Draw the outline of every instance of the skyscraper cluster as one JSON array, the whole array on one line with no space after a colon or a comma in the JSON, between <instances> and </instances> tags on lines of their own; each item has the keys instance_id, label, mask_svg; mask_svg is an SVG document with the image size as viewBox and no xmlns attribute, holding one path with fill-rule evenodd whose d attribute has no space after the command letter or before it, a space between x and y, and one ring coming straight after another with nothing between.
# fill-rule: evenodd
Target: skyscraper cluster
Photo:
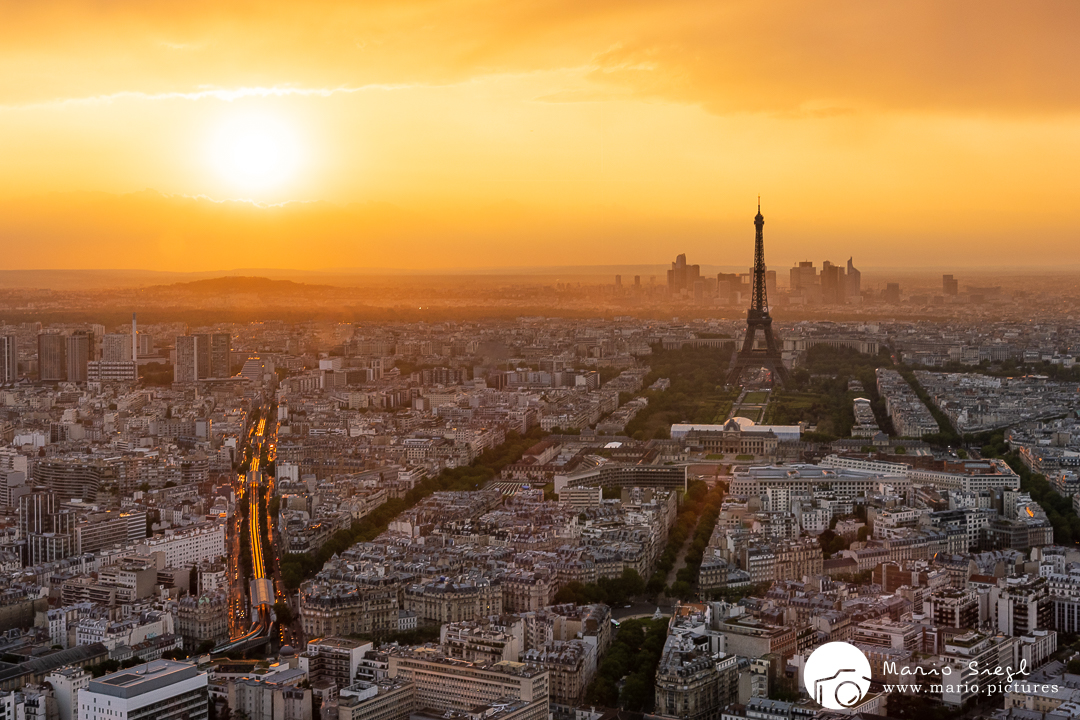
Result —
<instances>
[{"instance_id":1,"label":"skyscraper cluster","mask_svg":"<svg viewBox=\"0 0 1080 720\"><path fill-rule=\"evenodd\" d=\"M38 334L39 379L48 382L68 381L73 382L87 382L88 363L95 359L95 336L92 331L78 330L70 334L44 333Z\"/></svg>"},{"instance_id":2,"label":"skyscraper cluster","mask_svg":"<svg viewBox=\"0 0 1080 720\"><path fill-rule=\"evenodd\" d=\"M853 266L853 258L849 258L846 267L834 264L829 261L823 261L820 276L812 261L803 261L792 267L789 273L791 292L788 299L794 304L845 304L858 303L861 299L861 272Z\"/></svg>"},{"instance_id":3,"label":"skyscraper cluster","mask_svg":"<svg viewBox=\"0 0 1080 720\"><path fill-rule=\"evenodd\" d=\"M102 325L94 326L98 330L56 330L39 333L37 337L38 355L38 380L45 382L72 382L79 383L105 381L134 381L138 379L138 357L153 352L153 336L138 333L133 316L131 333L104 333ZM0 338L0 382L14 382L18 376L18 358L15 337Z\"/></svg>"},{"instance_id":4,"label":"skyscraper cluster","mask_svg":"<svg viewBox=\"0 0 1080 720\"><path fill-rule=\"evenodd\" d=\"M699 265L687 265L686 254L679 254L667 274L669 291L673 294L678 294L684 291L693 292L696 284L701 278Z\"/></svg>"},{"instance_id":5,"label":"skyscraper cluster","mask_svg":"<svg viewBox=\"0 0 1080 720\"><path fill-rule=\"evenodd\" d=\"M838 305L859 303L862 297L861 273L849 258L845 267L824 261L820 274L812 261L804 261L791 268L789 293L782 297L778 291L776 270L766 269L764 273L765 286L775 305L778 301L799 305L818 304ZM754 269L750 267L747 273L719 273L714 277L701 275L700 266L687 264L686 254L679 254L668 273L668 297L692 300L696 303L746 304L753 286Z\"/></svg>"}]
</instances>

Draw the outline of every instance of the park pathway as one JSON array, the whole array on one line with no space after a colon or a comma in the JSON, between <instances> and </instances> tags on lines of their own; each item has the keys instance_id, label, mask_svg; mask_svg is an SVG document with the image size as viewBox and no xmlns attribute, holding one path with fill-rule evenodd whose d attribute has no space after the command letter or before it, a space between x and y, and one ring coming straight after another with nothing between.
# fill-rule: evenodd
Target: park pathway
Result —
<instances>
[{"instance_id":1,"label":"park pathway","mask_svg":"<svg viewBox=\"0 0 1080 720\"><path fill-rule=\"evenodd\" d=\"M771 399L771 389L749 391L744 388L733 405L727 419L738 417L746 417L758 423L763 423L768 405Z\"/></svg>"}]
</instances>

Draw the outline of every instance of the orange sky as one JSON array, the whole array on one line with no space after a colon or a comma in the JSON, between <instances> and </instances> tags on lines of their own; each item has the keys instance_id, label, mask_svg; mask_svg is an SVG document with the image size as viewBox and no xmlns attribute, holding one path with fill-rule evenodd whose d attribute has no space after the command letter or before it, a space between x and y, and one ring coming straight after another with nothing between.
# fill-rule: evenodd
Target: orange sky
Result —
<instances>
[{"instance_id":1,"label":"orange sky","mask_svg":"<svg viewBox=\"0 0 1080 720\"><path fill-rule=\"evenodd\" d=\"M202 270L236 267L464 267L657 263L687 251L692 262L742 266L751 262L753 202L763 194L769 264L779 269L801 259L842 261L851 254L861 266L1072 265L1080 263L1080 6L1074 2L867 0L827 1L642 0L274 2L0 1L0 268L130 268Z\"/></svg>"}]
</instances>

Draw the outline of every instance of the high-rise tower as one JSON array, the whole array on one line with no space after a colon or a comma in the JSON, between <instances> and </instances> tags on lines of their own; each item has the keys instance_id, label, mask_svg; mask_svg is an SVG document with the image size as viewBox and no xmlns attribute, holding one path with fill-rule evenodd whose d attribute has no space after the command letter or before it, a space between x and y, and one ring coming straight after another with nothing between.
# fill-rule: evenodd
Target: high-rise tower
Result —
<instances>
[{"instance_id":1,"label":"high-rise tower","mask_svg":"<svg viewBox=\"0 0 1080 720\"><path fill-rule=\"evenodd\" d=\"M753 270L753 285L751 305L747 313L747 330L742 349L733 356L731 369L727 381L729 385L737 384L744 371L762 368L769 370L784 385L788 384L787 369L783 366L781 351L772 329L772 320L769 312L766 283L766 268L764 256L763 227L764 221L759 202L757 214L754 219L756 231L755 244L755 262ZM755 340L759 330L763 335L765 348L754 348Z\"/></svg>"},{"instance_id":2,"label":"high-rise tower","mask_svg":"<svg viewBox=\"0 0 1080 720\"><path fill-rule=\"evenodd\" d=\"M18 378L18 338L14 335L0 335L0 384L9 383L14 383Z\"/></svg>"},{"instance_id":3,"label":"high-rise tower","mask_svg":"<svg viewBox=\"0 0 1080 720\"><path fill-rule=\"evenodd\" d=\"M77 331L66 338L66 381L71 382L86 382L88 378L87 373L87 367L89 362L94 359L94 336L92 332L82 331Z\"/></svg>"},{"instance_id":4,"label":"high-rise tower","mask_svg":"<svg viewBox=\"0 0 1080 720\"><path fill-rule=\"evenodd\" d=\"M224 379L230 377L231 333L204 333L192 335L176 336L176 361L174 367L174 382L193 382L206 379Z\"/></svg>"},{"instance_id":5,"label":"high-rise tower","mask_svg":"<svg viewBox=\"0 0 1080 720\"><path fill-rule=\"evenodd\" d=\"M849 257L847 264L847 273L848 289L847 294L849 302L858 302L861 296L861 272L853 266L853 258Z\"/></svg>"},{"instance_id":6,"label":"high-rise tower","mask_svg":"<svg viewBox=\"0 0 1080 720\"><path fill-rule=\"evenodd\" d=\"M39 379L44 382L66 381L67 363L66 353L67 345L66 337L57 333L38 333L38 357Z\"/></svg>"}]
</instances>

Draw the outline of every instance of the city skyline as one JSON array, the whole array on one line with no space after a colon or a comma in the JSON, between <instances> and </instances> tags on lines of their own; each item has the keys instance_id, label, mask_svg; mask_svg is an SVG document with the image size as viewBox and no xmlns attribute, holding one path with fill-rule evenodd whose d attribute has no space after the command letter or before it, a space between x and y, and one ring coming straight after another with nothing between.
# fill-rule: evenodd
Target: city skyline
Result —
<instances>
[{"instance_id":1,"label":"city skyline","mask_svg":"<svg viewBox=\"0 0 1080 720\"><path fill-rule=\"evenodd\" d=\"M1077 192L1066 170L1080 154L1071 28L1078 9L1058 2L1023 8L992 2L975 15L959 4L834 2L812 11L796 3L697 2L499 7L477 2L322 4L314 11L281 4L190 5L41 3L11 7L0 42L0 147L7 170L0 185L0 238L20 249L4 257L3 268L134 268L200 271L252 266L304 269L328 267L433 269L550 266L554 258L606 259L616 248L623 263L659 263L682 251L725 265L747 265L748 210L760 192L771 220L771 248L777 261L856 254L866 265L1076 267Z\"/></svg>"}]
</instances>

